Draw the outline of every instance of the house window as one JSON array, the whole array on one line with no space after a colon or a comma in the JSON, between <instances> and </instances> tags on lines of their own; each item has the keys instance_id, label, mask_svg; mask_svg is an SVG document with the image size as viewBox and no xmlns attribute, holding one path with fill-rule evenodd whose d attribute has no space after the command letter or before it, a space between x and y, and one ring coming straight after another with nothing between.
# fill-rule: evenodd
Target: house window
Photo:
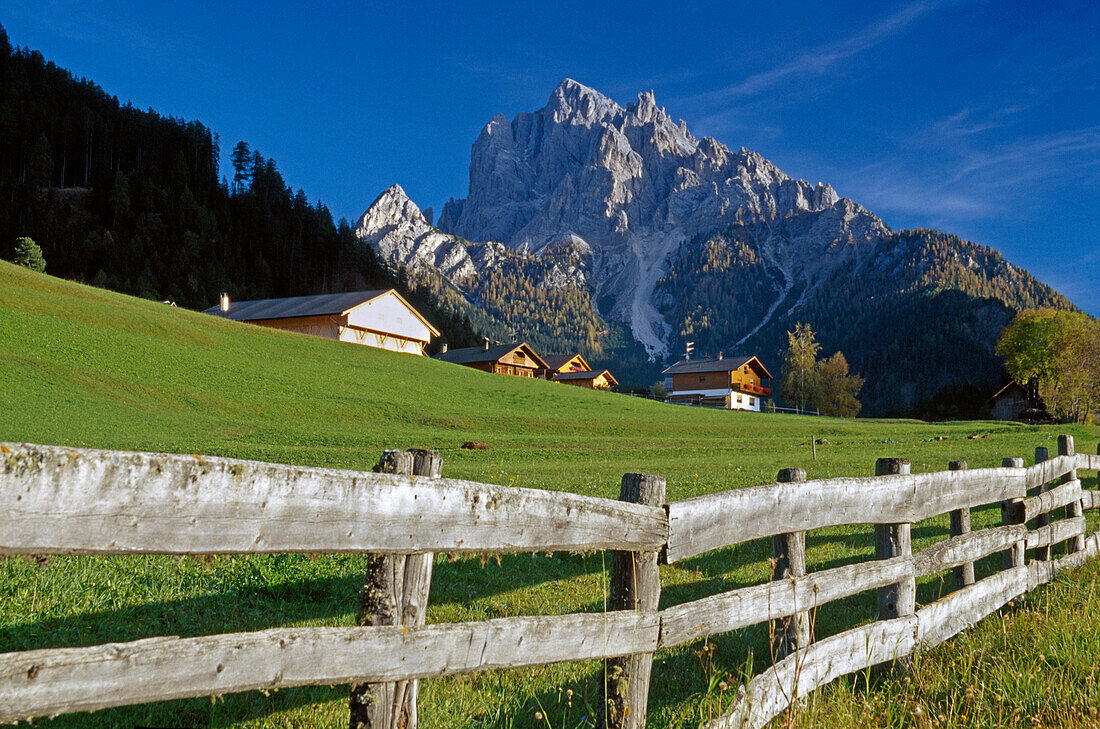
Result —
<instances>
[{"instance_id":1,"label":"house window","mask_svg":"<svg viewBox=\"0 0 1100 729\"><path fill-rule=\"evenodd\" d=\"M742 403L742 395L739 394L737 397L737 401L738 403Z\"/></svg>"},{"instance_id":2,"label":"house window","mask_svg":"<svg viewBox=\"0 0 1100 729\"><path fill-rule=\"evenodd\" d=\"M705 377L704 375L700 375L699 378L699 382L705 382Z\"/></svg>"},{"instance_id":3,"label":"house window","mask_svg":"<svg viewBox=\"0 0 1100 729\"><path fill-rule=\"evenodd\" d=\"M755 404L755 399L754 397L750 397L749 400L749 404L750 406L754 406Z\"/></svg>"}]
</instances>

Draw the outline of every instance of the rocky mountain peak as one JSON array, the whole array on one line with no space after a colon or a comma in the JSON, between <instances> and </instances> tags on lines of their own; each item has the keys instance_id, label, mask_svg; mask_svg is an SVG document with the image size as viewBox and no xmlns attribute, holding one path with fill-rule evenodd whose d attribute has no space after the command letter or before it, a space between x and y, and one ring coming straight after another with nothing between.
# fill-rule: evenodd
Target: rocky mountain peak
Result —
<instances>
[{"instance_id":1,"label":"rocky mountain peak","mask_svg":"<svg viewBox=\"0 0 1100 729\"><path fill-rule=\"evenodd\" d=\"M448 202L438 218L439 231L474 241L498 241L515 251L537 254L568 237L587 249L585 282L597 299L610 305L610 316L627 322L652 355L665 352L670 329L654 305L654 288L674 255L688 239L735 224L759 232L761 254L775 270L783 272L783 291L808 291L833 265L841 265L887 229L878 218L857 206L833 210L842 201L831 187L793 179L761 155L742 147L735 153L714 138L695 139L684 122L675 123L649 90L624 107L594 89L567 77L552 92L545 108L508 118L498 113L486 124L472 147L468 198Z\"/></svg>"},{"instance_id":2,"label":"rocky mountain peak","mask_svg":"<svg viewBox=\"0 0 1100 729\"><path fill-rule=\"evenodd\" d=\"M355 230L356 236L375 250L383 260L394 266L400 265L414 269L429 267L438 271L453 281L460 281L475 275L478 270L465 246L454 236L442 233L434 228L400 186L395 184L383 191L360 217Z\"/></svg>"},{"instance_id":3,"label":"rocky mountain peak","mask_svg":"<svg viewBox=\"0 0 1100 729\"><path fill-rule=\"evenodd\" d=\"M622 107L608 97L594 89L567 77L555 87L544 110L557 123L567 122L589 124L620 116L623 112Z\"/></svg>"},{"instance_id":4,"label":"rocky mountain peak","mask_svg":"<svg viewBox=\"0 0 1100 729\"><path fill-rule=\"evenodd\" d=\"M429 225L418 207L407 195L399 184L393 184L382 192L371 204L358 221L357 229L375 231L397 224L418 224Z\"/></svg>"}]
</instances>

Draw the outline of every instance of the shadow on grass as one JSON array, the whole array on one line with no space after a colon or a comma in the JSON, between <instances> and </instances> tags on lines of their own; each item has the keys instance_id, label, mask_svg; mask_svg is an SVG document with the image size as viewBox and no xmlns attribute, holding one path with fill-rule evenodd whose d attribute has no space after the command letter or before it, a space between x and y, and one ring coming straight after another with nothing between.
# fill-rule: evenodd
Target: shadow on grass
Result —
<instances>
[{"instance_id":1,"label":"shadow on grass","mask_svg":"<svg viewBox=\"0 0 1100 729\"><path fill-rule=\"evenodd\" d=\"M365 557L338 562L339 574L314 579L264 580L233 573L229 589L173 600L164 600L43 619L0 627L0 650L9 651L127 641L157 635L193 635L256 630L298 623L350 624ZM175 726L212 727L247 721L267 724L266 718L303 707L328 704L330 708L317 711L339 727L348 690L346 686L287 689L266 696L258 691L226 696L214 701L204 698L117 709L38 722L41 727ZM771 664L767 623L709 638L716 647L709 665L699 652L704 640L659 652L654 667L650 714L677 720L704 721L708 716L683 717L681 713L715 711L717 695L701 702L688 699L714 691L707 678L720 672L731 686L739 682L748 663L756 675ZM606 569L601 555L556 554L553 558L520 553L482 563L475 557L437 560L430 603L437 607L460 605L557 580L567 581ZM546 726L534 719L534 711L543 711L553 727L588 726L601 703L599 663L586 664L574 685L574 707L565 706L553 686L530 696L511 696L497 710L471 714L469 726L492 728ZM771 554L770 539L762 539L688 560L675 566L702 575L704 579L666 586L662 595L662 607L763 581L750 577ZM871 622L878 615L875 589L814 609L815 635L822 638ZM839 547L829 558L810 564L813 571L865 560L874 543L871 529L847 534L809 534L809 548L820 552ZM950 571L920 581L917 596L919 605L930 603L955 589ZM934 541L948 536L942 524L916 524L913 541ZM1000 570L1000 555L992 555L976 564L978 580ZM571 611L600 611L603 605L586 600L584 606L569 605ZM62 558L45 570L65 567Z\"/></svg>"}]
</instances>

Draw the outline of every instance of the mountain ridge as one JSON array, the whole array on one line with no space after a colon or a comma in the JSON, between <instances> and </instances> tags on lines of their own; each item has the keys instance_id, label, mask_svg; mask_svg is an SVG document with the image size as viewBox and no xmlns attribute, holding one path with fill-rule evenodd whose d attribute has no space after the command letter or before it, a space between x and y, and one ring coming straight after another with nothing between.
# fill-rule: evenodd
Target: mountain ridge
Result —
<instances>
[{"instance_id":1,"label":"mountain ridge","mask_svg":"<svg viewBox=\"0 0 1100 729\"><path fill-rule=\"evenodd\" d=\"M906 320L943 289L958 290L980 310L985 299L999 312L988 321L1001 325L1025 305L1073 306L1069 301L1000 257L982 257L982 274L966 275L958 256L974 257L968 243L931 231L893 231L878 216L824 183L794 179L759 154L742 147L735 152L714 138L694 138L683 119L676 123L648 91L624 107L589 87L567 78L554 89L544 108L512 117L494 114L472 145L468 196L445 204L434 229L424 220L401 220L402 204L389 202L364 214L356 234L393 264L443 275L476 306L481 305L469 270L504 275L518 259L539 259L564 274L551 277L557 285L588 291L597 316L610 327L624 326L652 361L668 359L690 339L698 352L753 348L777 358L784 331L796 321L819 317L826 347L843 340L852 365L875 373L870 344L855 346L829 315L850 291L867 291L882 311L893 311ZM980 327L980 355L971 358L979 373L962 379L977 386L997 379L1000 367L992 353L995 325ZM879 271L885 260L927 255L935 276L920 278L909 267L895 280ZM951 315L967 319L963 312L942 312L919 324L936 330L933 340L949 336ZM905 382L898 399L912 406L924 390ZM921 382L942 388L961 378L953 371ZM596 340L594 356L616 357L618 351ZM992 271L1000 265L1021 273L997 281ZM732 255L737 264L715 272L717 260ZM890 395L882 391L873 397L885 412ZM949 297L938 298L941 305L963 306ZM561 341L556 349L578 348L575 342Z\"/></svg>"},{"instance_id":2,"label":"mountain ridge","mask_svg":"<svg viewBox=\"0 0 1100 729\"><path fill-rule=\"evenodd\" d=\"M843 202L830 186L793 179L760 155L743 148L736 153L712 138L695 139L682 120L676 125L664 109L657 106L652 91L639 94L636 102L623 107L591 88L568 79L556 86L546 106L535 112L518 114L511 122L498 113L485 127L472 147L469 197L446 204L437 223L440 230L472 240L496 240L518 250L537 251L568 236L576 236L592 249L592 284L596 297L612 296L612 317L627 322L651 355L666 355L668 330L651 305L653 287L662 274L666 258L689 237L739 219L774 220L798 213L819 212L840 204L847 212L833 217L834 236L867 237L867 231L888 231L879 219L853 202Z\"/></svg>"}]
</instances>

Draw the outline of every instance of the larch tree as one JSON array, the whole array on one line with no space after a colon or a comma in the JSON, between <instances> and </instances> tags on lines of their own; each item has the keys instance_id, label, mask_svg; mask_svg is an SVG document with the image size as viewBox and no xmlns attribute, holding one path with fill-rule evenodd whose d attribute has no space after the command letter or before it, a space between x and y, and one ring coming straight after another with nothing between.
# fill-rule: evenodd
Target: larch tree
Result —
<instances>
[{"instance_id":1,"label":"larch tree","mask_svg":"<svg viewBox=\"0 0 1100 729\"><path fill-rule=\"evenodd\" d=\"M781 386L784 399L791 405L803 409L816 406L819 398L819 379L817 367L817 357L820 347L810 326L804 323L798 323L793 331L788 332L788 346L784 356L784 368Z\"/></svg>"},{"instance_id":2,"label":"larch tree","mask_svg":"<svg viewBox=\"0 0 1100 729\"><path fill-rule=\"evenodd\" d=\"M858 395L864 383L864 379L858 375L849 373L849 365L843 353L837 352L832 356L818 363L818 372L820 383L820 397L818 408L822 414L847 418L855 417L861 409L861 404L858 399Z\"/></svg>"}]
</instances>

